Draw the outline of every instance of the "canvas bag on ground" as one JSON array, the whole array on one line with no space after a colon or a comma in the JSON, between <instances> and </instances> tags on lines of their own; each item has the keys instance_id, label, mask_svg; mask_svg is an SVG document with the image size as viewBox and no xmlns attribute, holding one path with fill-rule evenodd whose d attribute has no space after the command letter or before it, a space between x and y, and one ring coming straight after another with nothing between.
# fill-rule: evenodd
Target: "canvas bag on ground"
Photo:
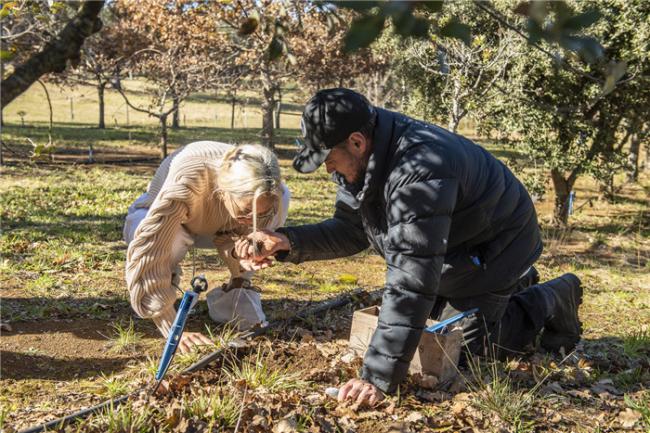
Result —
<instances>
[{"instance_id":1,"label":"canvas bag on ground","mask_svg":"<svg viewBox=\"0 0 650 433\"><path fill-rule=\"evenodd\" d=\"M265 315L262 308L260 293L252 289L238 288L225 291L221 288L215 288L207 294L207 301L210 318L216 322L221 323L231 322L241 330L246 330L258 324L265 322Z\"/></svg>"}]
</instances>

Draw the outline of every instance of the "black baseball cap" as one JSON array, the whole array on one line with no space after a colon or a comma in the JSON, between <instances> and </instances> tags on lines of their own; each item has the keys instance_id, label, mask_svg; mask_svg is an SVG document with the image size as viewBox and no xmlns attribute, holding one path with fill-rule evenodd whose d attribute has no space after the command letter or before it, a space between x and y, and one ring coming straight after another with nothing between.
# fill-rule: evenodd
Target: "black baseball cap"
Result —
<instances>
[{"instance_id":1,"label":"black baseball cap","mask_svg":"<svg viewBox=\"0 0 650 433\"><path fill-rule=\"evenodd\" d=\"M333 147L347 139L351 133L361 130L374 116L374 108L364 96L352 90L344 88L336 88L320 90L307 102L301 120L301 127L303 140L296 140L301 147L293 162L293 168L302 173L309 173L315 171L325 160Z\"/></svg>"}]
</instances>

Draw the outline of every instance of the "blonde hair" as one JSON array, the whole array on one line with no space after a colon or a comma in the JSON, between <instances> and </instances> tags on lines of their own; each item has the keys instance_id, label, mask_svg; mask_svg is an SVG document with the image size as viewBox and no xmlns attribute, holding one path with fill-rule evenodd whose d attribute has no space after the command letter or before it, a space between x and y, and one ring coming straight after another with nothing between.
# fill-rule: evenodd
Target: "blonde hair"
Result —
<instances>
[{"instance_id":1,"label":"blonde hair","mask_svg":"<svg viewBox=\"0 0 650 433\"><path fill-rule=\"evenodd\" d=\"M225 153L218 169L218 174L216 178L216 192L222 195L224 200L252 198L253 233L257 232L257 199L264 194L272 194L276 196L276 201L279 202L281 191L281 178L279 165L276 155L268 148L260 145L246 144L237 146Z\"/></svg>"}]
</instances>

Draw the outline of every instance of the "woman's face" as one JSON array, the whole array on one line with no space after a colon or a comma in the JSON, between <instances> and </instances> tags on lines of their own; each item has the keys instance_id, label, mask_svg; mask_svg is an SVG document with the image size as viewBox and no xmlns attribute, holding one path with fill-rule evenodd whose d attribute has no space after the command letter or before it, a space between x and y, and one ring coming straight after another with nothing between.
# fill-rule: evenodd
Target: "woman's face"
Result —
<instances>
[{"instance_id":1,"label":"woman's face","mask_svg":"<svg viewBox=\"0 0 650 433\"><path fill-rule=\"evenodd\" d=\"M234 198L231 199L232 206L231 215L240 225L252 225L253 221L253 202L252 197L247 197L238 200ZM257 200L257 208L258 224L261 225L261 223L273 217L277 211L276 207L277 201L277 196L271 193L267 193L259 196Z\"/></svg>"}]
</instances>

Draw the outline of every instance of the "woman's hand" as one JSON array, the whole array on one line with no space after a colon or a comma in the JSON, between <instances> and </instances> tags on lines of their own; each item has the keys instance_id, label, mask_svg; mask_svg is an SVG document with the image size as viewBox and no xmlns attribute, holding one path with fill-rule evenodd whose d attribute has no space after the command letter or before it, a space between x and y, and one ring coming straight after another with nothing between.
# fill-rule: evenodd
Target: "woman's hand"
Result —
<instances>
[{"instance_id":1,"label":"woman's hand","mask_svg":"<svg viewBox=\"0 0 650 433\"><path fill-rule=\"evenodd\" d=\"M290 242L286 235L266 229L262 229L253 234L251 234L245 239L241 239L235 242L235 253L241 261L249 261L260 264L265 263L270 264L270 257L279 251L286 250L290 250Z\"/></svg>"},{"instance_id":2,"label":"woman's hand","mask_svg":"<svg viewBox=\"0 0 650 433\"><path fill-rule=\"evenodd\" d=\"M198 346L205 345L213 345L214 343L209 338L202 334L197 332L184 332L179 343L179 349L182 354L190 353L193 350Z\"/></svg>"}]
</instances>

